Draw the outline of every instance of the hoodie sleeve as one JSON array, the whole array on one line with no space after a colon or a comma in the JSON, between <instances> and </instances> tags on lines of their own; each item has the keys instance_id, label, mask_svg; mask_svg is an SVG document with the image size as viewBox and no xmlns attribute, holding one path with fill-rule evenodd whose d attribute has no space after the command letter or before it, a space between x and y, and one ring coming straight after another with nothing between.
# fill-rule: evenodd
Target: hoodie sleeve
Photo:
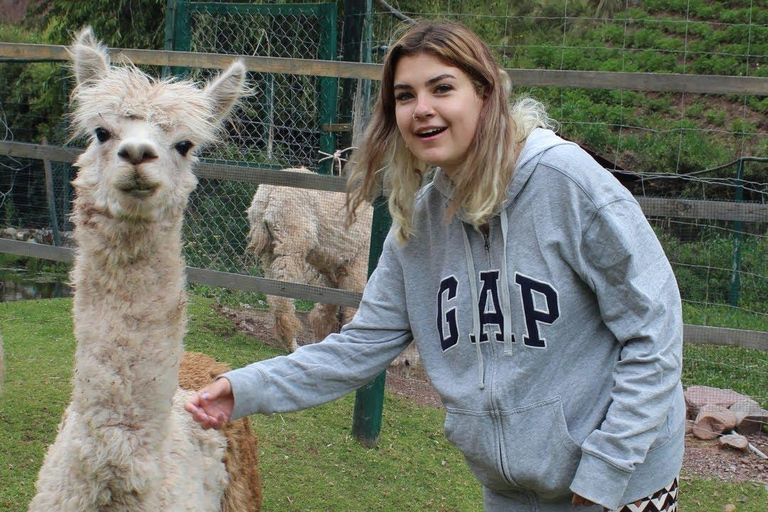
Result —
<instances>
[{"instance_id":1,"label":"hoodie sleeve","mask_svg":"<svg viewBox=\"0 0 768 512\"><path fill-rule=\"evenodd\" d=\"M622 346L621 355L612 372L614 383L611 396L612 400L601 426L586 438L582 446L582 458L571 487L572 491L611 509L617 508L636 464L641 463L666 420L679 385L682 365L682 322L681 299L672 269L655 234L645 218L638 204L633 199L619 199L599 209L583 235L581 257L583 275L596 294L603 320Z\"/></svg>"},{"instance_id":2,"label":"hoodie sleeve","mask_svg":"<svg viewBox=\"0 0 768 512\"><path fill-rule=\"evenodd\" d=\"M304 346L291 354L255 363L222 375L231 381L235 402L232 420L255 413L270 413L295 411L319 405L336 399L364 385L384 370L389 364L412 340L406 305L402 270L394 252L391 237L387 237L378 265L365 288L360 306L352 321L343 328L340 333L331 334L321 342Z\"/></svg>"}]
</instances>

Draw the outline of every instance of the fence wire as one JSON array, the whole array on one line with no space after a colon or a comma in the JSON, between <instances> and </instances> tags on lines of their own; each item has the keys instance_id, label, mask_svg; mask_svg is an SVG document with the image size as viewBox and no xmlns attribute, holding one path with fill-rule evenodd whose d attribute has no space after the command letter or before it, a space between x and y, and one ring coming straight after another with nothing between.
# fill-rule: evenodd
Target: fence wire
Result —
<instances>
[{"instance_id":1,"label":"fence wire","mask_svg":"<svg viewBox=\"0 0 768 512\"><path fill-rule=\"evenodd\" d=\"M733 205L765 205L768 201L768 164L757 159L768 157L767 96L651 92L553 87L518 87L515 92L542 100L561 127L560 134L586 148L638 198L709 201L697 215L648 215L673 266L683 297L686 323L749 330L755 343L768 329L768 219L763 215L742 221L723 218L721 211ZM288 2L269 7L274 11L258 13L247 9L224 12L208 3L189 10L185 49L196 52L329 60L342 57L341 39L353 23L363 24L373 38L362 45L364 61L380 62L404 18L452 18L466 24L487 41L504 68L643 72L687 74L694 81L698 74L768 77L768 5L755 1L721 3L644 1L594 2L590 1L506 2L431 0L388 2L400 9L396 14L378 4L372 15L346 18L288 9ZM343 137L328 130L328 124L350 121L357 136L367 121L378 83L364 80L353 81L354 109L344 112L342 80L294 74L251 73L248 77L254 93L239 107L221 142L202 155L205 161L240 166L233 179L202 178L191 198L184 227L185 255L190 266L260 276L265 273L248 249L250 224L246 212L259 186L250 179L253 167L275 169L304 166L327 173L331 168L325 155L348 146ZM0 94L0 135L4 141L39 142L44 134L52 145L62 145L68 138L64 106L71 86L67 69L59 63L4 62L0 64L0 92L13 90L13 80L40 84L39 95ZM52 233L51 209L46 200L43 161L4 157L0 157L0 232L42 230ZM768 405L768 362L761 351L686 344L686 382L716 386L737 380L741 390ZM52 163L55 218L66 244L73 169L68 165ZM234 303L265 305L263 296L197 286L195 290ZM322 223L339 227L344 214L336 209L321 213ZM212 69L171 70L201 81L212 75ZM710 341L704 331L691 341ZM157 77L169 70L146 68ZM41 108L43 99L59 110ZM319 239L320 246L331 246L331 240Z\"/></svg>"},{"instance_id":2,"label":"fence wire","mask_svg":"<svg viewBox=\"0 0 768 512\"><path fill-rule=\"evenodd\" d=\"M337 79L311 76L267 73L250 73L248 79L252 89L251 94L243 101L238 121L232 128L226 139L205 155L210 158L222 161L235 161L277 168L304 166L317 168L321 150L334 149L333 138L323 126L331 121L334 115ZM177 44L194 52L244 55L265 57L328 60L335 59L336 40L330 38L336 34L328 28L335 20L327 8L310 9L299 6L272 6L268 11L249 9L242 5L231 6L206 4L191 4L185 34ZM200 79L210 74L205 70L193 70L191 78Z\"/></svg>"}]
</instances>

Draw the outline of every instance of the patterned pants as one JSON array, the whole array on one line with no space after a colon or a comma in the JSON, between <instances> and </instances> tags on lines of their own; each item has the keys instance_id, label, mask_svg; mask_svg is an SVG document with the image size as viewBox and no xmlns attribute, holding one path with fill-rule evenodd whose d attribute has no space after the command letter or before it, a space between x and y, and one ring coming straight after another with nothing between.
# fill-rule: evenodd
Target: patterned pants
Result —
<instances>
[{"instance_id":1,"label":"patterned pants","mask_svg":"<svg viewBox=\"0 0 768 512\"><path fill-rule=\"evenodd\" d=\"M678 512L677 502L678 492L678 478L676 477L671 484L648 497L642 499L630 504L626 505L615 512Z\"/></svg>"},{"instance_id":2,"label":"patterned pants","mask_svg":"<svg viewBox=\"0 0 768 512\"><path fill-rule=\"evenodd\" d=\"M571 499L555 502L543 502L530 493L499 493L484 487L484 508L486 512L609 512L609 510L598 505L588 506L572 506ZM647 497L610 512L677 512L678 477L671 484Z\"/></svg>"}]
</instances>

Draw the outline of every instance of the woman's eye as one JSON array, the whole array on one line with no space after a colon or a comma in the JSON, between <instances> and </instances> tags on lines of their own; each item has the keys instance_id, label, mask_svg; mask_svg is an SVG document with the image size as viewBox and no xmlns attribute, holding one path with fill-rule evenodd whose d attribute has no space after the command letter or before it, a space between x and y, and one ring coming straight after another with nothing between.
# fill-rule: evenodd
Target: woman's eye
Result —
<instances>
[{"instance_id":1,"label":"woman's eye","mask_svg":"<svg viewBox=\"0 0 768 512\"><path fill-rule=\"evenodd\" d=\"M410 99L412 96L412 94L408 92L402 92L395 95L395 101L404 101Z\"/></svg>"},{"instance_id":2,"label":"woman's eye","mask_svg":"<svg viewBox=\"0 0 768 512\"><path fill-rule=\"evenodd\" d=\"M173 147L178 151L180 155L184 156L188 155L187 154L193 146L193 142L186 140L178 143Z\"/></svg>"},{"instance_id":3,"label":"woman's eye","mask_svg":"<svg viewBox=\"0 0 768 512\"><path fill-rule=\"evenodd\" d=\"M435 87L435 92L440 93L445 93L450 92L453 88L451 85L447 84L440 84Z\"/></svg>"},{"instance_id":4,"label":"woman's eye","mask_svg":"<svg viewBox=\"0 0 768 512\"><path fill-rule=\"evenodd\" d=\"M97 139L100 143L104 143L105 142L111 138L111 133L107 130L101 127L97 127L94 131Z\"/></svg>"}]
</instances>

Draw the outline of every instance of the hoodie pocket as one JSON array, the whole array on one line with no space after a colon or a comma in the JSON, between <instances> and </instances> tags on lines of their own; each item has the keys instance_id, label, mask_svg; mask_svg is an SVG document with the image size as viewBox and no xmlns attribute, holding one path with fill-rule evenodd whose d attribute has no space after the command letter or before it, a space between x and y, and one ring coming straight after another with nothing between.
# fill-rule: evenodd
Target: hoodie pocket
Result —
<instances>
[{"instance_id":1,"label":"hoodie pocket","mask_svg":"<svg viewBox=\"0 0 768 512\"><path fill-rule=\"evenodd\" d=\"M505 478L502 472L499 453L500 437L499 421L493 419L499 415L490 412L470 411L446 408L446 418L444 427L447 440L461 451L468 465L480 483L491 489L498 490L510 489L510 484Z\"/></svg>"},{"instance_id":2,"label":"hoodie pocket","mask_svg":"<svg viewBox=\"0 0 768 512\"><path fill-rule=\"evenodd\" d=\"M581 449L569 434L560 397L557 397L522 408L501 412L502 467L509 480L522 488L535 492L543 499L552 500L570 496L569 487L574 477L581 458Z\"/></svg>"}]
</instances>

